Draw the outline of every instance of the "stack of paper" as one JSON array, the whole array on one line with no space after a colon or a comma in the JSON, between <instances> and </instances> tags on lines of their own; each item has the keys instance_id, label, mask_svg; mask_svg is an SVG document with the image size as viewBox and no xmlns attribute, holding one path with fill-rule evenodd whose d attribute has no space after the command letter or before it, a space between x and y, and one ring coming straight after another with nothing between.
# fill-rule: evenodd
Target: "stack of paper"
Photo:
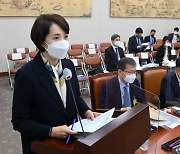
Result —
<instances>
[{"instance_id":1,"label":"stack of paper","mask_svg":"<svg viewBox=\"0 0 180 154\"><path fill-rule=\"evenodd\" d=\"M114 112L115 108L112 109L102 114L95 118L95 120L87 119L85 119L81 120L83 128L85 133L92 133L96 131L108 123L113 120L112 117L112 116ZM82 132L82 129L79 121L75 123L73 129L74 130L78 132ZM71 126L68 127L71 128Z\"/></svg>"}]
</instances>

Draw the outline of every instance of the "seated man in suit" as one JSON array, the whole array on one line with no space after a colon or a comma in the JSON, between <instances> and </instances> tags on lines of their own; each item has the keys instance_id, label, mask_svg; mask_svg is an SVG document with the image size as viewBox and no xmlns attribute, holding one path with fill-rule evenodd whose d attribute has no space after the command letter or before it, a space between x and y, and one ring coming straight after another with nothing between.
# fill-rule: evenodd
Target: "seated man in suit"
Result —
<instances>
[{"instance_id":1,"label":"seated man in suit","mask_svg":"<svg viewBox=\"0 0 180 154\"><path fill-rule=\"evenodd\" d=\"M170 39L172 43L179 42L180 42L180 35L178 34L179 30L178 26L177 28L176 26L174 29L174 32L169 34L168 36Z\"/></svg>"},{"instance_id":2,"label":"seated man in suit","mask_svg":"<svg viewBox=\"0 0 180 154\"><path fill-rule=\"evenodd\" d=\"M149 42L150 45L152 45L156 43L156 40L155 35L156 31L157 30L153 29L150 31L150 35L145 37L144 39L144 43Z\"/></svg>"},{"instance_id":3,"label":"seated man in suit","mask_svg":"<svg viewBox=\"0 0 180 154\"><path fill-rule=\"evenodd\" d=\"M139 52L142 52L143 50L143 46L142 45L143 41L143 37L142 36L143 32L142 27L141 29L140 27L135 30L135 35L131 36L129 39L128 43L128 47L129 53L134 53L135 54Z\"/></svg>"},{"instance_id":4,"label":"seated man in suit","mask_svg":"<svg viewBox=\"0 0 180 154\"><path fill-rule=\"evenodd\" d=\"M117 66L118 62L121 58L125 57L123 49L119 47L120 43L120 36L118 34L114 34L111 36L112 46L111 46L105 50L105 59L107 66L107 71L111 72L113 71L117 71Z\"/></svg>"},{"instance_id":5,"label":"seated man in suit","mask_svg":"<svg viewBox=\"0 0 180 154\"><path fill-rule=\"evenodd\" d=\"M176 65L175 72L171 72L164 76L163 80L162 78L160 93L161 108L166 107L167 104L165 103L171 103L168 105L175 105L180 107L180 56L176 61Z\"/></svg>"},{"instance_id":6,"label":"seated man in suit","mask_svg":"<svg viewBox=\"0 0 180 154\"><path fill-rule=\"evenodd\" d=\"M100 104L101 108L110 108L114 107L121 110L126 111L133 107L134 105L133 101L135 101L143 103L145 102L142 96L142 93L139 87L140 85L137 79L136 78L135 71L136 73L136 65L135 61L131 58L125 57L120 60L118 64L118 76L116 76L112 78L107 80L102 86L102 88L100 94Z\"/></svg>"}]
</instances>

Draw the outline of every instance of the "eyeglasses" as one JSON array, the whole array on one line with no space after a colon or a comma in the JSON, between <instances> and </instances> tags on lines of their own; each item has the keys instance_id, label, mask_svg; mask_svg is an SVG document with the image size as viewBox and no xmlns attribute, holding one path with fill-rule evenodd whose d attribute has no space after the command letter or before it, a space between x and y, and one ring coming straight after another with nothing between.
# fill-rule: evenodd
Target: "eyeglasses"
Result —
<instances>
[{"instance_id":1,"label":"eyeglasses","mask_svg":"<svg viewBox=\"0 0 180 154\"><path fill-rule=\"evenodd\" d=\"M129 75L134 74L137 72L135 71L122 71Z\"/></svg>"}]
</instances>

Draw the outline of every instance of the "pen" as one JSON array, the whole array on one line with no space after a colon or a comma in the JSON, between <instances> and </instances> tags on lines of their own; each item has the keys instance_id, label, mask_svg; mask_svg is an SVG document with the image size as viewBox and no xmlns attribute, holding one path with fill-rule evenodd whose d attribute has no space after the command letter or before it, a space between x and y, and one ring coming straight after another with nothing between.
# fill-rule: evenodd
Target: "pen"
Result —
<instances>
[{"instance_id":1,"label":"pen","mask_svg":"<svg viewBox=\"0 0 180 154\"><path fill-rule=\"evenodd\" d=\"M66 141L66 143L67 145L70 139L70 136L72 135L69 134ZM76 118L74 118L74 120L72 124L71 129L72 131L75 121L76 123Z\"/></svg>"}]
</instances>

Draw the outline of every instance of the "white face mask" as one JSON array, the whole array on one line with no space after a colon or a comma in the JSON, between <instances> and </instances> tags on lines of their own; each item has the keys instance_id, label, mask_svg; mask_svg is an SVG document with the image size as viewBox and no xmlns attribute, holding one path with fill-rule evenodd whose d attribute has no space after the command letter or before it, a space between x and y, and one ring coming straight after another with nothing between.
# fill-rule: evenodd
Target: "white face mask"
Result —
<instances>
[{"instance_id":1,"label":"white face mask","mask_svg":"<svg viewBox=\"0 0 180 154\"><path fill-rule=\"evenodd\" d=\"M167 47L171 47L171 43L166 42L165 45Z\"/></svg>"},{"instance_id":2,"label":"white face mask","mask_svg":"<svg viewBox=\"0 0 180 154\"><path fill-rule=\"evenodd\" d=\"M131 75L125 75L127 76L123 79L128 83L133 83L135 81L136 77L136 75L134 74L129 74Z\"/></svg>"},{"instance_id":3,"label":"white face mask","mask_svg":"<svg viewBox=\"0 0 180 154\"><path fill-rule=\"evenodd\" d=\"M176 31L174 31L174 34L178 34L178 32Z\"/></svg>"},{"instance_id":4,"label":"white face mask","mask_svg":"<svg viewBox=\"0 0 180 154\"><path fill-rule=\"evenodd\" d=\"M121 42L120 41L116 41L115 44L116 47L119 47Z\"/></svg>"},{"instance_id":5,"label":"white face mask","mask_svg":"<svg viewBox=\"0 0 180 154\"><path fill-rule=\"evenodd\" d=\"M66 57L67 53L68 49L69 51L69 45L70 47L69 41L65 40L59 40L61 41L54 42L49 45L45 42L48 46L48 49L46 49L51 57L59 59L64 59Z\"/></svg>"}]
</instances>

